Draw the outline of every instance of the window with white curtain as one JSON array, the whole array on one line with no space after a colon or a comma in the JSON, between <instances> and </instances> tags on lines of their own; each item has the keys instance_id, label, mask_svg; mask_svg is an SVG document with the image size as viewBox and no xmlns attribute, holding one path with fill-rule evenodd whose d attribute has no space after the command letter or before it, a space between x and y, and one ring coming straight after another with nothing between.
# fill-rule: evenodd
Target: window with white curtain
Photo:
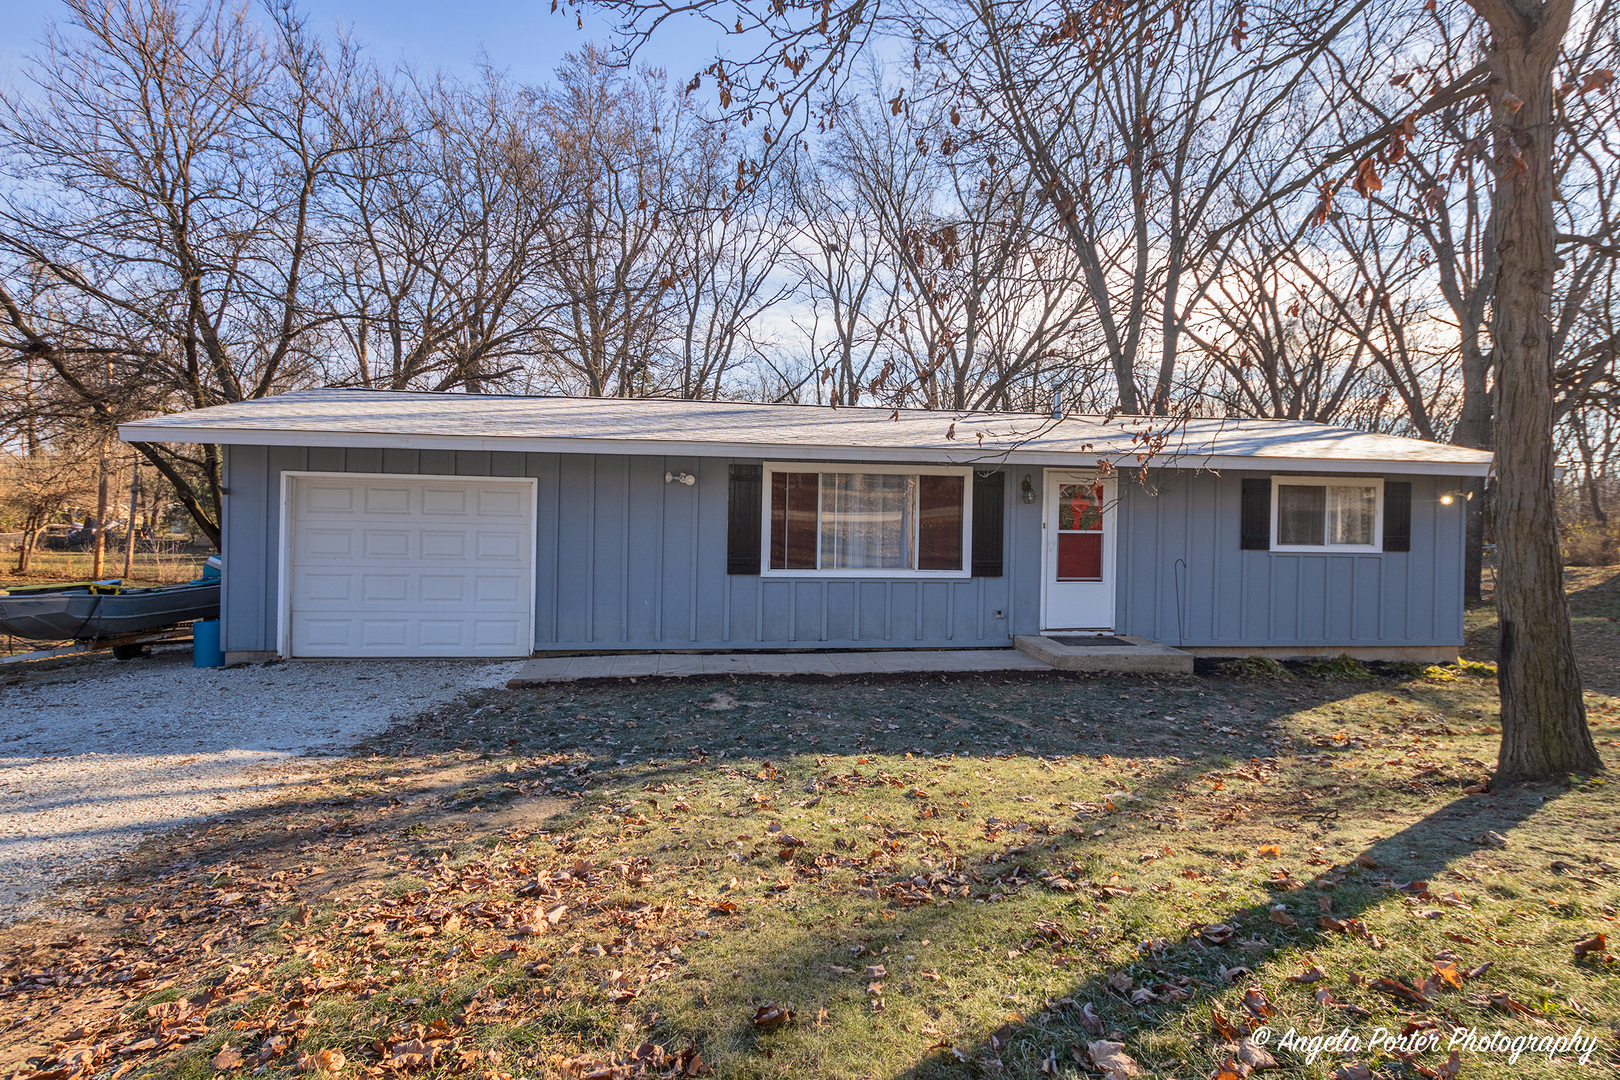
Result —
<instances>
[{"instance_id":1,"label":"window with white curtain","mask_svg":"<svg viewBox=\"0 0 1620 1080\"><path fill-rule=\"evenodd\" d=\"M1379 478L1338 478L1273 476L1272 550L1377 551L1382 549L1383 480Z\"/></svg>"},{"instance_id":2,"label":"window with white curtain","mask_svg":"<svg viewBox=\"0 0 1620 1080\"><path fill-rule=\"evenodd\" d=\"M963 468L766 463L765 472L762 573L766 575L919 576L967 577L971 530L971 470Z\"/></svg>"}]
</instances>

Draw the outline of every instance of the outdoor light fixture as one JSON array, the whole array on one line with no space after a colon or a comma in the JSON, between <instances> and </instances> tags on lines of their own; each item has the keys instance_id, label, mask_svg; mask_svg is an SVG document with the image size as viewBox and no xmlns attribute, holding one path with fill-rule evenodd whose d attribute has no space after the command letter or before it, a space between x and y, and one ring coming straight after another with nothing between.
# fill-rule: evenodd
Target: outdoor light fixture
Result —
<instances>
[{"instance_id":1,"label":"outdoor light fixture","mask_svg":"<svg viewBox=\"0 0 1620 1080\"><path fill-rule=\"evenodd\" d=\"M1439 501L1441 505L1450 506L1460 498L1470 502L1474 494L1472 492L1446 491L1439 496Z\"/></svg>"},{"instance_id":2,"label":"outdoor light fixture","mask_svg":"<svg viewBox=\"0 0 1620 1080\"><path fill-rule=\"evenodd\" d=\"M1035 495L1030 475L1026 474L1023 479L1020 488L1022 500L1025 504L1030 504L1034 502Z\"/></svg>"},{"instance_id":3,"label":"outdoor light fixture","mask_svg":"<svg viewBox=\"0 0 1620 1080\"><path fill-rule=\"evenodd\" d=\"M687 486L691 486L695 484L695 478L692 474L683 472L679 473L666 472L665 477L666 483L677 482Z\"/></svg>"}]
</instances>

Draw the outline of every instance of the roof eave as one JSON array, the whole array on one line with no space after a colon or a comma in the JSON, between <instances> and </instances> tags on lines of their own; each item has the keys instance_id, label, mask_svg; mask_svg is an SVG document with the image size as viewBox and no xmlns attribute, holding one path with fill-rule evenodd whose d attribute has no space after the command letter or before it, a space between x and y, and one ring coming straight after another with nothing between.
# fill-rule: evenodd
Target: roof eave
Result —
<instances>
[{"instance_id":1,"label":"roof eave","mask_svg":"<svg viewBox=\"0 0 1620 1080\"><path fill-rule=\"evenodd\" d=\"M543 437L411 434L392 432L322 431L233 427L228 429L145 421L120 424L119 437L126 442L194 443L245 445L558 453L736 457L812 461L887 461L926 464L977 464L1088 467L1104 456L1120 468L1161 467L1347 473L1396 473L1420 475L1485 476L1490 472L1490 460L1474 462L1339 458L1290 455L1162 454L1143 461L1127 449L1113 455L1020 447L1005 451L969 443L958 447L868 447L825 445L704 442L685 440L550 438Z\"/></svg>"}]
</instances>

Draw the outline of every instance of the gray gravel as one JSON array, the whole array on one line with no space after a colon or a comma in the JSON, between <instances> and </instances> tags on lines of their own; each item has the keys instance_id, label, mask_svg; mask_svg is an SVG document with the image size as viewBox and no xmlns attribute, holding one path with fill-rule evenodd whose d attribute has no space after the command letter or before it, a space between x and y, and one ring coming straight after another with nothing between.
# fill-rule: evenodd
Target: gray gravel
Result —
<instances>
[{"instance_id":1,"label":"gray gravel","mask_svg":"<svg viewBox=\"0 0 1620 1080\"><path fill-rule=\"evenodd\" d=\"M22 673L21 684L0 688L0 923L51 912L50 896L65 879L97 873L149 835L208 817L270 802L280 787L307 778L308 757L332 756L388 728L391 720L423 713L474 689L501 686L521 667L519 662L461 661L322 661L222 669L192 669L189 649L169 649L124 664L102 659L74 661L54 670ZM7 680L19 673L0 669Z\"/></svg>"}]
</instances>

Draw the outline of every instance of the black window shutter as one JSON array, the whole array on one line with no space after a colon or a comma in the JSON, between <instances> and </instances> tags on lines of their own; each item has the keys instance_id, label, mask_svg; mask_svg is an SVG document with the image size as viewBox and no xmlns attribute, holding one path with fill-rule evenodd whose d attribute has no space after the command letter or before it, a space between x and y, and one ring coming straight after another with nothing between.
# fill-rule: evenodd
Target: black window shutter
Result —
<instances>
[{"instance_id":1,"label":"black window shutter","mask_svg":"<svg viewBox=\"0 0 1620 1080\"><path fill-rule=\"evenodd\" d=\"M1005 473L997 471L987 475L975 472L973 476L973 501L971 574L975 577L999 577L1003 575L1003 545L1005 494Z\"/></svg>"},{"instance_id":2,"label":"black window shutter","mask_svg":"<svg viewBox=\"0 0 1620 1080\"><path fill-rule=\"evenodd\" d=\"M760 575L761 569L762 464L730 464L729 469L727 556L727 574L732 575Z\"/></svg>"},{"instance_id":3,"label":"black window shutter","mask_svg":"<svg viewBox=\"0 0 1620 1080\"><path fill-rule=\"evenodd\" d=\"M1267 478L1251 479L1246 477L1242 482L1241 525L1241 550L1270 550L1271 479Z\"/></svg>"},{"instance_id":4,"label":"black window shutter","mask_svg":"<svg viewBox=\"0 0 1620 1080\"><path fill-rule=\"evenodd\" d=\"M1384 486L1383 547L1384 552L1409 552L1411 548L1411 509L1412 487L1411 482L1396 482L1386 481Z\"/></svg>"}]
</instances>

